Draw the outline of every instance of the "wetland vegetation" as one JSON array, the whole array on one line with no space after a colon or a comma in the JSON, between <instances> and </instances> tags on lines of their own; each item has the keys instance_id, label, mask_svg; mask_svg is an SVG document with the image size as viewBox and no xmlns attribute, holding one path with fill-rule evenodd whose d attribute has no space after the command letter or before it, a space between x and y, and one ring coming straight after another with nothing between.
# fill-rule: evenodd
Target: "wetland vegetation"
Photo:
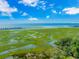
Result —
<instances>
[{"instance_id":1,"label":"wetland vegetation","mask_svg":"<svg viewBox=\"0 0 79 59\"><path fill-rule=\"evenodd\" d=\"M29 29L31 30L22 29L18 30L20 29L16 30L0 30L0 59L79 59L79 28L52 28L46 29L46 28L44 29Z\"/></svg>"}]
</instances>

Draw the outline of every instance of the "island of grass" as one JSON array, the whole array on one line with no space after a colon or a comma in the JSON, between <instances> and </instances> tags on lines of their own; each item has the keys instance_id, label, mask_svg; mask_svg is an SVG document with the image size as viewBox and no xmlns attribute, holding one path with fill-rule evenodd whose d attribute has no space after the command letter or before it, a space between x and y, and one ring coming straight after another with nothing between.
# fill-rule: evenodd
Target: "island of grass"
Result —
<instances>
[{"instance_id":1,"label":"island of grass","mask_svg":"<svg viewBox=\"0 0 79 59\"><path fill-rule=\"evenodd\" d=\"M44 29L29 29L31 30L27 29L29 30L25 29L11 30L0 30L0 59L79 59L79 28L50 28L46 29L46 28Z\"/></svg>"}]
</instances>

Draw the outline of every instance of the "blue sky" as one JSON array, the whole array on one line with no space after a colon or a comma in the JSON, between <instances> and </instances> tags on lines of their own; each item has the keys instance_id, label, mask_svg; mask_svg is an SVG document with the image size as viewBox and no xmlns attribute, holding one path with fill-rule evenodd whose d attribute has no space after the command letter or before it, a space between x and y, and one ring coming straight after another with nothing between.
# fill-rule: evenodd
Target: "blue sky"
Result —
<instances>
[{"instance_id":1,"label":"blue sky","mask_svg":"<svg viewBox=\"0 0 79 59\"><path fill-rule=\"evenodd\" d=\"M79 0L0 0L0 24L13 24L18 23L16 24L21 23L56 23L60 22L61 23L68 22L73 23L71 22L79 23Z\"/></svg>"}]
</instances>

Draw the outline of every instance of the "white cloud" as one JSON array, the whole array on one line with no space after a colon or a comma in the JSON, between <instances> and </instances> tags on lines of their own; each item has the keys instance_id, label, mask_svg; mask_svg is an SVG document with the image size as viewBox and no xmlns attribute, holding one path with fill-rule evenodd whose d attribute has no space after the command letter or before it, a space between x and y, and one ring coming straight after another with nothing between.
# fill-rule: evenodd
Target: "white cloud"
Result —
<instances>
[{"instance_id":1,"label":"white cloud","mask_svg":"<svg viewBox=\"0 0 79 59\"><path fill-rule=\"evenodd\" d=\"M33 21L37 21L39 19L35 18L30 18L27 20Z\"/></svg>"},{"instance_id":2,"label":"white cloud","mask_svg":"<svg viewBox=\"0 0 79 59\"><path fill-rule=\"evenodd\" d=\"M72 8L67 8L63 9L63 13L64 12L67 14L72 15L79 14L79 8L75 7L70 7Z\"/></svg>"},{"instance_id":3,"label":"white cloud","mask_svg":"<svg viewBox=\"0 0 79 59\"><path fill-rule=\"evenodd\" d=\"M60 14L62 14L61 10L59 13Z\"/></svg>"},{"instance_id":4,"label":"white cloud","mask_svg":"<svg viewBox=\"0 0 79 59\"><path fill-rule=\"evenodd\" d=\"M56 14L58 12L56 10L52 10L52 13Z\"/></svg>"},{"instance_id":5,"label":"white cloud","mask_svg":"<svg viewBox=\"0 0 79 59\"><path fill-rule=\"evenodd\" d=\"M45 17L48 19L51 17L49 15Z\"/></svg>"},{"instance_id":6,"label":"white cloud","mask_svg":"<svg viewBox=\"0 0 79 59\"><path fill-rule=\"evenodd\" d=\"M38 6L38 8L41 8L42 10L46 10L46 3L48 2L44 1L39 1Z\"/></svg>"},{"instance_id":7,"label":"white cloud","mask_svg":"<svg viewBox=\"0 0 79 59\"><path fill-rule=\"evenodd\" d=\"M36 7L37 9L41 9L45 11L47 9L53 8L54 4L45 5L49 2L41 0L21 0L17 3L21 3L25 5L26 6ZM48 8L48 6L49 6L49 7Z\"/></svg>"},{"instance_id":8,"label":"white cloud","mask_svg":"<svg viewBox=\"0 0 79 59\"><path fill-rule=\"evenodd\" d=\"M37 6L38 2L38 0L23 0L19 1L19 3L24 3L22 4L26 5L34 7Z\"/></svg>"},{"instance_id":9,"label":"white cloud","mask_svg":"<svg viewBox=\"0 0 79 59\"><path fill-rule=\"evenodd\" d=\"M25 11L22 15L23 16L27 16L28 15Z\"/></svg>"},{"instance_id":10,"label":"white cloud","mask_svg":"<svg viewBox=\"0 0 79 59\"><path fill-rule=\"evenodd\" d=\"M6 15L11 16L11 13L16 12L17 12L17 8L13 7L13 8L9 6L9 5L6 0L0 0L0 11L1 13L5 13Z\"/></svg>"}]
</instances>

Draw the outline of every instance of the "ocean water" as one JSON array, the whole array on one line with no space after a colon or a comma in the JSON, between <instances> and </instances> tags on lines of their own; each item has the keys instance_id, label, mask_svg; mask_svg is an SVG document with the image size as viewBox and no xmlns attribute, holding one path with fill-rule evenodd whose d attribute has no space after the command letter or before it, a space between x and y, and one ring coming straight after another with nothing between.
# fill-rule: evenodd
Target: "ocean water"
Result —
<instances>
[{"instance_id":1,"label":"ocean water","mask_svg":"<svg viewBox=\"0 0 79 59\"><path fill-rule=\"evenodd\" d=\"M0 29L16 29L29 28L54 28L67 27L79 27L79 23L42 23L38 24L40 23L37 23L33 24L11 24L5 25L0 27Z\"/></svg>"},{"instance_id":2,"label":"ocean water","mask_svg":"<svg viewBox=\"0 0 79 59\"><path fill-rule=\"evenodd\" d=\"M36 24L19 24L15 25L15 27L19 27L26 28L39 27L37 28L42 27L50 27L48 28L53 27L79 27L79 23L39 23L41 24L38 23Z\"/></svg>"}]
</instances>

